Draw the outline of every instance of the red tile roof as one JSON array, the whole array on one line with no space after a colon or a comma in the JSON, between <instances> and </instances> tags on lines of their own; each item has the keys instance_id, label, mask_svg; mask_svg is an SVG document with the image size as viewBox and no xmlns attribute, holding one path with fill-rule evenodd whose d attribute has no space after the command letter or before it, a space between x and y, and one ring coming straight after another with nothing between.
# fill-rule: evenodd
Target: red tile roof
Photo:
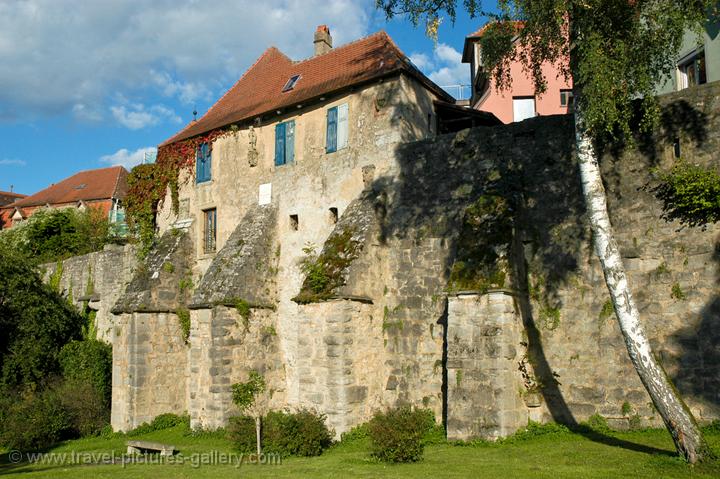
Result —
<instances>
[{"instance_id":1,"label":"red tile roof","mask_svg":"<svg viewBox=\"0 0 720 479\"><path fill-rule=\"evenodd\" d=\"M121 166L116 166L99 169L82 171L30 196L17 201L5 207L24 207L51 204L49 205L65 204L80 201L85 201L115 198L123 199L127 191L126 179L128 174L127 170Z\"/></svg>"},{"instance_id":2,"label":"red tile roof","mask_svg":"<svg viewBox=\"0 0 720 479\"><path fill-rule=\"evenodd\" d=\"M268 48L260 57L243 75L199 120L190 123L174 136L162 143L167 144L208 132L214 129L303 102L355 85L402 71L413 76L446 101L453 101L452 97L430 80L417 69L383 30L374 34L302 61L294 62L275 47ZM293 75L301 75L292 90L282 93L283 86Z\"/></svg>"},{"instance_id":3,"label":"red tile roof","mask_svg":"<svg viewBox=\"0 0 720 479\"><path fill-rule=\"evenodd\" d=\"M12 192L0 191L0 206L8 205L17 200L26 197L27 195Z\"/></svg>"},{"instance_id":4,"label":"red tile roof","mask_svg":"<svg viewBox=\"0 0 720 479\"><path fill-rule=\"evenodd\" d=\"M16 193L12 192L0 191L0 196L13 197L19 198L23 198L27 196L27 195Z\"/></svg>"}]
</instances>

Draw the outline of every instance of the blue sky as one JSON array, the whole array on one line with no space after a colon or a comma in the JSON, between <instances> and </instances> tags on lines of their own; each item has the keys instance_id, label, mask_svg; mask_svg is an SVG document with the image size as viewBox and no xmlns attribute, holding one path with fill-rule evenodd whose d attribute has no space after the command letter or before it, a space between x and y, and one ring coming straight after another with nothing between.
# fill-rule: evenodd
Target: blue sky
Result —
<instances>
[{"instance_id":1,"label":"blue sky","mask_svg":"<svg viewBox=\"0 0 720 479\"><path fill-rule=\"evenodd\" d=\"M229 0L5 0L0 3L0 126L0 190L31 194L78 171L117 164L129 167L191 120L194 107L202 115L270 45L275 45L295 60L311 56L314 28L320 24L328 24L336 46L384 28L415 63L439 85L469 84L469 66L459 63L464 37L487 21L481 18L471 19L463 11L453 26L447 19L441 24L437 46L425 36L423 27L415 28L401 17L388 22L382 13L374 10L374 0L267 0L262 2Z\"/></svg>"}]
</instances>

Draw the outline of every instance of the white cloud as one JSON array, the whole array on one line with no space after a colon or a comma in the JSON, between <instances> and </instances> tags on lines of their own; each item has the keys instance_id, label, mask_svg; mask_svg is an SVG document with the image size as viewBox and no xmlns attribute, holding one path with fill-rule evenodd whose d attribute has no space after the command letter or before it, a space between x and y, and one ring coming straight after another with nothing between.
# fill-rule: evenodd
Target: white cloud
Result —
<instances>
[{"instance_id":1,"label":"white cloud","mask_svg":"<svg viewBox=\"0 0 720 479\"><path fill-rule=\"evenodd\" d=\"M328 24L336 44L344 43L366 34L374 6L370 0L268 0L261 2L249 0L108 0L93 2L82 0L0 0L0 118L7 121L69 113L79 120L98 121L108 116L99 113L107 110L109 102L118 91L130 98L150 104L158 101L148 99L159 94L187 104L202 99L216 98L246 70L265 48L274 45L296 60L311 55L313 34L318 24Z\"/></svg>"},{"instance_id":2,"label":"white cloud","mask_svg":"<svg viewBox=\"0 0 720 479\"><path fill-rule=\"evenodd\" d=\"M135 104L128 106L114 106L110 107L113 117L122 125L130 129L135 130L157 125L164 120L168 120L175 123L181 123L181 118L171 109L163 105L154 105L148 108L141 104Z\"/></svg>"},{"instance_id":3,"label":"white cloud","mask_svg":"<svg viewBox=\"0 0 720 479\"><path fill-rule=\"evenodd\" d=\"M428 68L432 68L432 61L429 56L423 53L414 53L409 56L410 61L420 70L425 70Z\"/></svg>"},{"instance_id":4,"label":"white cloud","mask_svg":"<svg viewBox=\"0 0 720 479\"><path fill-rule=\"evenodd\" d=\"M470 81L470 70L468 65L461 63L462 55L459 51L448 45L443 43L439 43L433 52L432 57L422 53L414 53L410 57L414 64L420 69L432 80L439 85L445 87L460 85L468 85ZM448 91L452 94L456 95L459 93L458 88L449 88ZM467 87L464 92L467 93Z\"/></svg>"},{"instance_id":5,"label":"white cloud","mask_svg":"<svg viewBox=\"0 0 720 479\"><path fill-rule=\"evenodd\" d=\"M137 165L142 163L146 158L150 159L155 157L157 150L155 147L144 147L131 152L127 149L123 148L112 154L102 156L99 161L102 163L106 163L112 165L119 165L123 166L128 170Z\"/></svg>"},{"instance_id":6,"label":"white cloud","mask_svg":"<svg viewBox=\"0 0 720 479\"><path fill-rule=\"evenodd\" d=\"M27 163L23 160L15 159L0 159L0 166L25 166L26 164Z\"/></svg>"}]
</instances>

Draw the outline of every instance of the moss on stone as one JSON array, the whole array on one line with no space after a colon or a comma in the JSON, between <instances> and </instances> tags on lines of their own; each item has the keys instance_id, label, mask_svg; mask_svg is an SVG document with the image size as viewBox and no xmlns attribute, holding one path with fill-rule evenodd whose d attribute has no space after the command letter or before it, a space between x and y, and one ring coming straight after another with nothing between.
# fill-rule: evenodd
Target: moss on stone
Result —
<instances>
[{"instance_id":1,"label":"moss on stone","mask_svg":"<svg viewBox=\"0 0 720 479\"><path fill-rule=\"evenodd\" d=\"M301 268L305 276L301 291L293 300L301 304L322 301L331 298L337 289L345 285L345 274L350 265L359 255L362 245L360 241L354 238L355 230L351 227L345 227L340 232L335 232L328 238L320 255L315 255L313 246L309 245L304 248L306 256L302 261Z\"/></svg>"},{"instance_id":2,"label":"moss on stone","mask_svg":"<svg viewBox=\"0 0 720 479\"><path fill-rule=\"evenodd\" d=\"M508 263L506 256L512 236L513 224L511 209L507 200L502 196L494 194L482 195L466 209L460 234L455 262L452 266L447 287L448 291L473 290L483 292L493 288L501 288L506 286L507 279Z\"/></svg>"}]
</instances>

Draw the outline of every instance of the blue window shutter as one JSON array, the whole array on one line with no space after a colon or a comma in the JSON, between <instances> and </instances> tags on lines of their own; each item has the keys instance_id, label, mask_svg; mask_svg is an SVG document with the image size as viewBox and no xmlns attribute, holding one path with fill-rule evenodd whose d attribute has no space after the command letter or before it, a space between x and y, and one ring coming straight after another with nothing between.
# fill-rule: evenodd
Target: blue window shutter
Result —
<instances>
[{"instance_id":1,"label":"blue window shutter","mask_svg":"<svg viewBox=\"0 0 720 479\"><path fill-rule=\"evenodd\" d=\"M285 164L285 123L281 123L276 125L275 132L275 165L277 166Z\"/></svg>"},{"instance_id":2,"label":"blue window shutter","mask_svg":"<svg viewBox=\"0 0 720 479\"><path fill-rule=\"evenodd\" d=\"M348 103L341 104L337 108L337 133L336 148L341 149L346 147L348 143Z\"/></svg>"},{"instance_id":3,"label":"blue window shutter","mask_svg":"<svg viewBox=\"0 0 720 479\"><path fill-rule=\"evenodd\" d=\"M294 138L295 124L294 120L293 120L286 123L286 136L285 140L286 158L286 163L290 163L294 161Z\"/></svg>"},{"instance_id":4,"label":"blue window shutter","mask_svg":"<svg viewBox=\"0 0 720 479\"><path fill-rule=\"evenodd\" d=\"M328 153L335 152L337 149L337 123L338 111L336 106L327 110L327 128L326 151Z\"/></svg>"},{"instance_id":5,"label":"blue window shutter","mask_svg":"<svg viewBox=\"0 0 720 479\"><path fill-rule=\"evenodd\" d=\"M207 143L204 144L205 150L205 180L210 181L212 178L212 155L210 145Z\"/></svg>"},{"instance_id":6,"label":"blue window shutter","mask_svg":"<svg viewBox=\"0 0 720 479\"><path fill-rule=\"evenodd\" d=\"M208 181L211 179L211 153L209 143L203 143L198 146L196 154L196 182L198 183Z\"/></svg>"}]
</instances>

